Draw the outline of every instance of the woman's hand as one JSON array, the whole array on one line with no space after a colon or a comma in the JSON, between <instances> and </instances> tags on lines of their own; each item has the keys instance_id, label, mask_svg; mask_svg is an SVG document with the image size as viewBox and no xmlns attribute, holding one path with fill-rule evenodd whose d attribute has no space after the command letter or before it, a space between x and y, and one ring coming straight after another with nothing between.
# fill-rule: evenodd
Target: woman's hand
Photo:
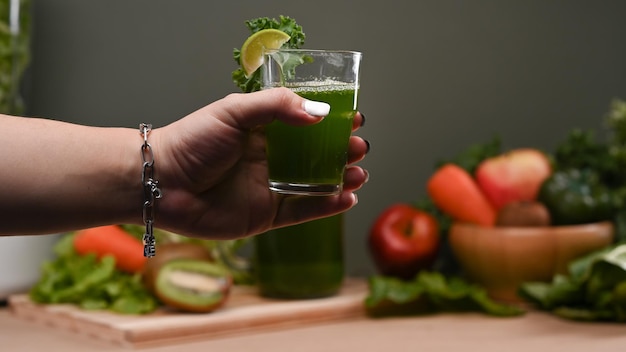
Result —
<instances>
[{"instance_id":1,"label":"woman's hand","mask_svg":"<svg viewBox=\"0 0 626 352\"><path fill-rule=\"evenodd\" d=\"M323 118L309 113L318 115L325 107L323 103L309 102L284 87L247 94L232 94L201 109L176 122L152 132L150 136L155 155L155 175L165 196L157 202L155 220L158 226L180 234L195 237L229 239L245 237L263 232L273 227L280 227L331 215L348 210L357 203L355 192L368 180L368 173L359 166L351 165L362 159L369 149L369 143L357 136L350 137L348 164L344 178L343 192L339 195L323 197L287 196L270 191L268 187L268 175L265 151L265 137L260 127L276 119L292 125L310 125L318 122ZM362 114L356 113L353 130L357 130L365 120Z\"/></svg>"}]
</instances>

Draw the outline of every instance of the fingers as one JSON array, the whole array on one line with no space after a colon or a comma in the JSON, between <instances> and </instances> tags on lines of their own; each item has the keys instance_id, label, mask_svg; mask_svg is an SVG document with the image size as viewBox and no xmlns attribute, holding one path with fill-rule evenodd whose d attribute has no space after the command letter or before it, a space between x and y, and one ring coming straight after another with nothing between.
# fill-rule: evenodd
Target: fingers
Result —
<instances>
[{"instance_id":1,"label":"fingers","mask_svg":"<svg viewBox=\"0 0 626 352\"><path fill-rule=\"evenodd\" d=\"M306 100L286 88L281 87L250 93L237 93L231 94L209 106L216 110L211 113L226 123L239 128L248 129L267 124L276 119L292 125L307 125L319 122L330 111L330 106L325 103Z\"/></svg>"},{"instance_id":2,"label":"fingers","mask_svg":"<svg viewBox=\"0 0 626 352\"><path fill-rule=\"evenodd\" d=\"M274 226L282 227L333 215L343 212L350 209L358 203L358 199L356 195L350 191L345 191L338 195L325 197L297 196L288 196L284 198L274 222Z\"/></svg>"},{"instance_id":3,"label":"fingers","mask_svg":"<svg viewBox=\"0 0 626 352\"><path fill-rule=\"evenodd\" d=\"M357 112L354 117L353 122L352 130L353 132L360 128L361 127L363 127L365 123L365 115L360 112Z\"/></svg>"},{"instance_id":4,"label":"fingers","mask_svg":"<svg viewBox=\"0 0 626 352\"><path fill-rule=\"evenodd\" d=\"M369 174L366 170L361 167L357 166L351 166L346 168L344 176L344 181L343 190L345 191L352 192L360 189L363 185L369 181Z\"/></svg>"},{"instance_id":5,"label":"fingers","mask_svg":"<svg viewBox=\"0 0 626 352\"><path fill-rule=\"evenodd\" d=\"M369 173L364 169L358 166L351 166L346 169L344 176L344 181L343 190L341 194L333 196L291 196L277 195L281 198L279 210L275 219L274 226L281 227L332 215L348 210L358 203L358 198L354 192L362 187L369 180Z\"/></svg>"},{"instance_id":6,"label":"fingers","mask_svg":"<svg viewBox=\"0 0 626 352\"><path fill-rule=\"evenodd\" d=\"M309 114L313 116L319 117L323 117L327 115L330 111L330 106L328 103L322 102L312 101L308 100L304 100L303 105L304 110Z\"/></svg>"},{"instance_id":7,"label":"fingers","mask_svg":"<svg viewBox=\"0 0 626 352\"><path fill-rule=\"evenodd\" d=\"M360 137L356 136L351 136L350 139L348 149L348 165L359 161L363 159L370 149L370 143L366 140Z\"/></svg>"},{"instance_id":8,"label":"fingers","mask_svg":"<svg viewBox=\"0 0 626 352\"><path fill-rule=\"evenodd\" d=\"M238 127L251 128L270 123L273 119L278 119L286 123L294 125L306 125L318 122L330 112L330 105L326 103L308 100L301 97L284 87L280 87L251 93L234 93L208 106L219 109L212 114ZM365 115L358 111L354 116L352 130L355 131L365 125Z\"/></svg>"}]
</instances>

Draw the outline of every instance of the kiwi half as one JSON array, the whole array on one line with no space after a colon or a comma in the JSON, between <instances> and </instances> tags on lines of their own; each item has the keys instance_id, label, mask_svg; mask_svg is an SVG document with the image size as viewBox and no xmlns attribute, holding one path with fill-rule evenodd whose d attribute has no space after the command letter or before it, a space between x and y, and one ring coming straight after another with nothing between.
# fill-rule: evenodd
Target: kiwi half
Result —
<instances>
[{"instance_id":1,"label":"kiwi half","mask_svg":"<svg viewBox=\"0 0 626 352\"><path fill-rule=\"evenodd\" d=\"M214 263L205 260L187 259L176 259L165 263L159 269L152 272L151 277L146 279L152 283L153 292L158 299L168 306L181 310L192 312L209 312L218 308L227 300L232 284L232 278L226 269Z\"/></svg>"},{"instance_id":2,"label":"kiwi half","mask_svg":"<svg viewBox=\"0 0 626 352\"><path fill-rule=\"evenodd\" d=\"M146 262L143 273L143 281L147 288L153 292L155 292L154 282L159 270L166 264L171 261L181 259L191 259L207 261L212 261L212 258L210 254L204 247L194 244L182 242L176 243L164 243L159 246L158 254L154 257L148 259Z\"/></svg>"}]
</instances>

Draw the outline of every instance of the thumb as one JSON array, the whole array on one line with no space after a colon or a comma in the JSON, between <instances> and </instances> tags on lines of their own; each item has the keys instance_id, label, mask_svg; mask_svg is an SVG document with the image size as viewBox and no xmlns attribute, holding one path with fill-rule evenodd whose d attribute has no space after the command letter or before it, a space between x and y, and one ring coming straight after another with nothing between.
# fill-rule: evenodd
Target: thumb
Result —
<instances>
[{"instance_id":1,"label":"thumb","mask_svg":"<svg viewBox=\"0 0 626 352\"><path fill-rule=\"evenodd\" d=\"M215 115L224 121L237 127L249 129L261 125L268 124L276 119L292 125L309 125L320 121L330 112L330 105L326 103L308 100L303 98L285 87L269 89L251 93L243 93L231 94L213 104L219 111ZM219 113L220 109L224 113Z\"/></svg>"}]
</instances>

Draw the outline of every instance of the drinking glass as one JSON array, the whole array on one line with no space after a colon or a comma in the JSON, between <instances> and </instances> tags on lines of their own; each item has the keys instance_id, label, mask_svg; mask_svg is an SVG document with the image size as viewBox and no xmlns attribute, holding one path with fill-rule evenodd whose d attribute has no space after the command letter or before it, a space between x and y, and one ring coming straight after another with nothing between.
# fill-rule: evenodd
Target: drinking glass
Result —
<instances>
[{"instance_id":1,"label":"drinking glass","mask_svg":"<svg viewBox=\"0 0 626 352\"><path fill-rule=\"evenodd\" d=\"M287 299L308 299L328 297L337 294L341 288L344 278L344 214L339 214L330 217L311 221L296 225L275 229L254 237L254 269L259 292L262 296Z\"/></svg>"},{"instance_id":2,"label":"drinking glass","mask_svg":"<svg viewBox=\"0 0 626 352\"><path fill-rule=\"evenodd\" d=\"M278 87L287 87L306 99L329 103L331 112L319 123L308 126L292 126L279 121L275 121L266 126L267 150L270 189L280 193L306 195L331 195L340 193L342 189L343 176L347 160L347 150L352 127L352 121L357 109L357 100L359 89L359 71L362 53L351 51L291 49L269 50L264 57L264 63L261 69L263 90Z\"/></svg>"}]
</instances>

